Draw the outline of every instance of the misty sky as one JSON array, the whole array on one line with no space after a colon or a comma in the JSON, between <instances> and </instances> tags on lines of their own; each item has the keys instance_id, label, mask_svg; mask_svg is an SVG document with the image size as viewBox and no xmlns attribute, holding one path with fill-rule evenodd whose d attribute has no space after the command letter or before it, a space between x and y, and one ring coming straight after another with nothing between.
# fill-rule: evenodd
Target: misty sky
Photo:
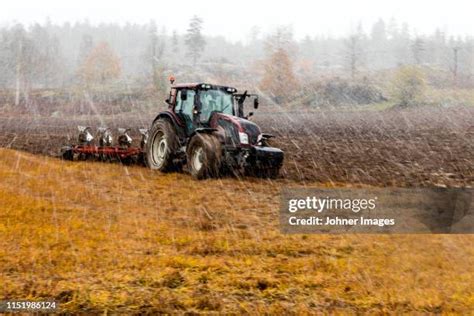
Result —
<instances>
[{"instance_id":1,"label":"misty sky","mask_svg":"<svg viewBox=\"0 0 474 316\"><path fill-rule=\"evenodd\" d=\"M185 33L190 17L196 13L205 20L204 31L206 35L222 35L231 40L244 40L253 26L258 25L264 33L279 25L291 25L297 38L301 38L307 35L330 35L337 36L349 34L361 20L366 31L369 31L370 25L378 19L383 18L387 21L394 17L400 22L407 22L417 34L431 33L438 27L452 35L474 35L473 5L467 0L433 1L419 0L341 0L319 1L287 0L271 1L243 0L227 1L205 0L170 0L166 1L124 0L20 0L8 1L4 0L0 12L0 25L8 25L16 21L25 23L44 22L48 16L54 23L73 22L88 19L91 23L110 22L123 22L144 23L154 18L159 25L166 25L168 32L175 29L181 33Z\"/></svg>"}]
</instances>

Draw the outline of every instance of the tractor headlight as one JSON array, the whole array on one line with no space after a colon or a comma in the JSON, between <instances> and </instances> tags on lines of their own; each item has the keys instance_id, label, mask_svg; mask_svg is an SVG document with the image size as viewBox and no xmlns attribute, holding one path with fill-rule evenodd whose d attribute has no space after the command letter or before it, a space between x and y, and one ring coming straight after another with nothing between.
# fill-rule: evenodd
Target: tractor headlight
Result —
<instances>
[{"instance_id":1,"label":"tractor headlight","mask_svg":"<svg viewBox=\"0 0 474 316\"><path fill-rule=\"evenodd\" d=\"M239 132L239 139L241 144L244 144L248 145L249 143L248 134L241 132Z\"/></svg>"}]
</instances>

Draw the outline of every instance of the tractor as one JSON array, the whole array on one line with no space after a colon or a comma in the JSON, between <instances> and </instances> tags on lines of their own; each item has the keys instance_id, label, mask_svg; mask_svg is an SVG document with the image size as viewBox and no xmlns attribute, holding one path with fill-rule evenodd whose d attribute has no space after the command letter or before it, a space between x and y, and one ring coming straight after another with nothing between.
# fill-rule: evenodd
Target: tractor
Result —
<instances>
[{"instance_id":1,"label":"tractor","mask_svg":"<svg viewBox=\"0 0 474 316\"><path fill-rule=\"evenodd\" d=\"M157 115L148 131L148 136L143 149L145 163L149 168L165 172L179 169L185 165L193 177L200 179L215 177L228 171L240 174L248 174L263 177L273 178L278 176L284 157L283 150L268 146L268 141L273 135L262 133L258 125L249 120L253 113L244 114L244 102L248 99L253 99L253 107L257 110L259 103L258 96L254 94L240 93L233 87L203 83L186 83L174 84L174 78L170 78L171 86L169 96L166 101L168 109Z\"/></svg>"}]
</instances>

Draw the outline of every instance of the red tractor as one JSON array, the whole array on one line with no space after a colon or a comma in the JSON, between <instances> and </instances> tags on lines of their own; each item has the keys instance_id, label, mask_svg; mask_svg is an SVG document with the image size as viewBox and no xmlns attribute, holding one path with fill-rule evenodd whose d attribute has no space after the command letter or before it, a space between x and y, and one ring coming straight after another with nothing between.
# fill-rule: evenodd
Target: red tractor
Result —
<instances>
[{"instance_id":1,"label":"red tractor","mask_svg":"<svg viewBox=\"0 0 474 316\"><path fill-rule=\"evenodd\" d=\"M186 83L172 85L169 97L166 101L169 109L158 114L153 122L143 149L145 162L149 168L164 171L175 170L186 163L190 173L197 179L214 177L227 170L242 172L259 176L272 178L277 176L283 163L284 155L282 150L268 146L267 142L272 135L262 133L259 127L248 119L253 113L244 114L244 103L246 99L253 98L254 109L258 108L258 96L246 92L239 94L235 88L204 83Z\"/></svg>"}]
</instances>

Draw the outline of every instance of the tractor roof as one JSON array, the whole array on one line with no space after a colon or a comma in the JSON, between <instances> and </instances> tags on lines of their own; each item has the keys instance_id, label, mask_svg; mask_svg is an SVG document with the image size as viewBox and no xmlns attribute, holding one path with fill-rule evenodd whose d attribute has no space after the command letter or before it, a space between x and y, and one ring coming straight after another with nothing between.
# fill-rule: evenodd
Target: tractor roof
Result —
<instances>
[{"instance_id":1,"label":"tractor roof","mask_svg":"<svg viewBox=\"0 0 474 316\"><path fill-rule=\"evenodd\" d=\"M194 89L199 87L205 85L207 89L233 89L235 93L238 90L232 87L205 83L178 83L180 84L176 84L172 85L172 88L179 89Z\"/></svg>"}]
</instances>

